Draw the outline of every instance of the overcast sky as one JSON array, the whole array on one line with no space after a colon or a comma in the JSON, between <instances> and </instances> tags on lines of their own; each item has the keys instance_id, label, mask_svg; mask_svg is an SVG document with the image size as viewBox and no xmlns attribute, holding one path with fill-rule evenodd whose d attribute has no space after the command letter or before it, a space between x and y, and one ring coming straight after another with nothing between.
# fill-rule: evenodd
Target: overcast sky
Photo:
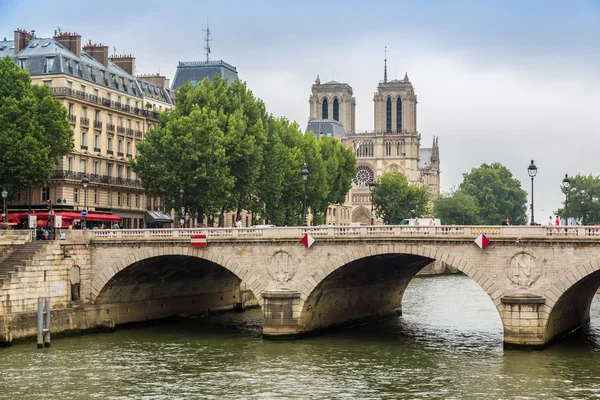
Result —
<instances>
[{"instance_id":1,"label":"overcast sky","mask_svg":"<svg viewBox=\"0 0 600 400\"><path fill-rule=\"evenodd\" d=\"M535 183L535 221L544 222L564 201L559 185L565 174L600 174L600 23L600 0L542 1L331 1L171 1L121 1L105 0L98 2L0 0L0 36L12 37L16 28L35 30L38 37L51 37L55 29L80 33L83 41L101 42L121 53L134 54L139 74L159 72L172 78L178 61L204 60L203 30L208 19L213 34L212 59L221 59L236 66L240 76L257 96L264 100L270 112L297 122L304 130L308 117L308 98L317 73L322 81L334 79L353 86L357 107L357 129L373 130L373 95L383 75L383 49L388 47L388 77L401 79L406 71L418 95L418 126L424 146L430 146L434 135L439 137L442 174L442 190L448 190L462 182L462 174L484 162L499 162L507 166L527 191L531 191L527 168L532 158L539 168Z\"/></svg>"}]
</instances>

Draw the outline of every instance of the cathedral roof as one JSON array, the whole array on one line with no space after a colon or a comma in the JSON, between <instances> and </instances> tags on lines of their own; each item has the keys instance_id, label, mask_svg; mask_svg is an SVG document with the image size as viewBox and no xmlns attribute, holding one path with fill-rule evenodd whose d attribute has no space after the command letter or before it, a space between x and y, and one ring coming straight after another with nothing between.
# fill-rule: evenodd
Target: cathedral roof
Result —
<instances>
[{"instance_id":1,"label":"cathedral roof","mask_svg":"<svg viewBox=\"0 0 600 400\"><path fill-rule=\"evenodd\" d=\"M432 162L432 157L433 149L431 148L420 148L419 153L419 168L422 169L426 169L431 168Z\"/></svg>"},{"instance_id":2,"label":"cathedral roof","mask_svg":"<svg viewBox=\"0 0 600 400\"><path fill-rule=\"evenodd\" d=\"M336 85L345 84L340 82L333 80L330 81L323 84L324 85Z\"/></svg>"}]
</instances>

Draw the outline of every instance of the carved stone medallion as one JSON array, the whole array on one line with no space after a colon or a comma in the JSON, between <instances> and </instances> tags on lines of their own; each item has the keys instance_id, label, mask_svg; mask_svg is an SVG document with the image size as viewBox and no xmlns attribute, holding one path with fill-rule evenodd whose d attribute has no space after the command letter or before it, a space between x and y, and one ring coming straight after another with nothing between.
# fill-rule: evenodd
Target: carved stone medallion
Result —
<instances>
[{"instance_id":1,"label":"carved stone medallion","mask_svg":"<svg viewBox=\"0 0 600 400\"><path fill-rule=\"evenodd\" d=\"M266 268L269 275L273 280L279 283L285 283L291 280L295 274L297 270L296 262L291 254L283 250L278 250L271 256L270 261L267 265Z\"/></svg>"},{"instance_id":2,"label":"carved stone medallion","mask_svg":"<svg viewBox=\"0 0 600 400\"><path fill-rule=\"evenodd\" d=\"M505 267L505 272L508 278L515 284L524 288L530 287L541 276L542 268L535 255L529 251L522 251L515 254L509 261Z\"/></svg>"}]
</instances>

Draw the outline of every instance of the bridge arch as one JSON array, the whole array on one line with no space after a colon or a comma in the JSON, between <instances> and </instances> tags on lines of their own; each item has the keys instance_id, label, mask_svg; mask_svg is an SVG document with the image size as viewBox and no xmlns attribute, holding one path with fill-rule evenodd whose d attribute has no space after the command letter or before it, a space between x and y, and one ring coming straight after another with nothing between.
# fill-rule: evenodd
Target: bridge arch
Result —
<instances>
[{"instance_id":1,"label":"bridge arch","mask_svg":"<svg viewBox=\"0 0 600 400\"><path fill-rule=\"evenodd\" d=\"M544 294L546 300L543 310L542 318L546 320L546 342L551 341L589 322L591 305L593 299L600 285L600 258L596 258L569 270L552 284Z\"/></svg>"},{"instance_id":2,"label":"bridge arch","mask_svg":"<svg viewBox=\"0 0 600 400\"><path fill-rule=\"evenodd\" d=\"M230 257L224 255L220 252L206 248L192 248L188 246L172 246L166 247L154 246L147 248L143 248L133 252L128 256L112 263L106 267L102 268L92 279L90 294L90 300L93 304L98 296L113 277L128 267L136 263L154 258L169 256L180 256L200 259L211 262L227 270L237 277L246 288L251 291L261 308L264 302L261 294L264 289L264 287L256 277L246 268L235 261Z\"/></svg>"},{"instance_id":3,"label":"bridge arch","mask_svg":"<svg viewBox=\"0 0 600 400\"><path fill-rule=\"evenodd\" d=\"M315 268L315 272L303 282L303 289L300 297L302 310L301 317L301 324L306 331L321 329L338 325L349 325L388 314L401 313L402 296L406 287L419 270L431 262L437 260L443 262L470 277L486 292L496 308L502 321L502 308L501 299L503 292L482 270L461 257L431 246L391 243L385 245L366 245L354 251L338 256L333 256L326 262ZM382 264L377 264L376 256L388 257L381 262L403 262L408 266L404 269L394 269L395 273L386 280L386 276L390 269ZM369 283L365 287L347 285L350 280L366 278ZM336 299L337 295L341 296L341 303ZM340 303L350 304L346 307Z\"/></svg>"}]
</instances>

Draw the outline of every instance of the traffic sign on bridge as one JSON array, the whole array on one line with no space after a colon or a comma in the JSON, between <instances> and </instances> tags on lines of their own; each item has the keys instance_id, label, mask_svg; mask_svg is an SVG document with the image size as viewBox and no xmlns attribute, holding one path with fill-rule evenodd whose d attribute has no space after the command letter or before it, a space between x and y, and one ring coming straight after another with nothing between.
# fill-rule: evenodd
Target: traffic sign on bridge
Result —
<instances>
[{"instance_id":1,"label":"traffic sign on bridge","mask_svg":"<svg viewBox=\"0 0 600 400\"><path fill-rule=\"evenodd\" d=\"M207 247L207 238L205 234L198 234L196 235L191 235L191 246L194 247Z\"/></svg>"},{"instance_id":2,"label":"traffic sign on bridge","mask_svg":"<svg viewBox=\"0 0 600 400\"><path fill-rule=\"evenodd\" d=\"M81 215L82 217L86 217L87 215L87 211L86 209L82 209L81 211Z\"/></svg>"},{"instance_id":3,"label":"traffic sign on bridge","mask_svg":"<svg viewBox=\"0 0 600 400\"><path fill-rule=\"evenodd\" d=\"M480 234L475 240L475 243L482 249L484 249L490 242L490 241L484 234Z\"/></svg>"}]
</instances>

